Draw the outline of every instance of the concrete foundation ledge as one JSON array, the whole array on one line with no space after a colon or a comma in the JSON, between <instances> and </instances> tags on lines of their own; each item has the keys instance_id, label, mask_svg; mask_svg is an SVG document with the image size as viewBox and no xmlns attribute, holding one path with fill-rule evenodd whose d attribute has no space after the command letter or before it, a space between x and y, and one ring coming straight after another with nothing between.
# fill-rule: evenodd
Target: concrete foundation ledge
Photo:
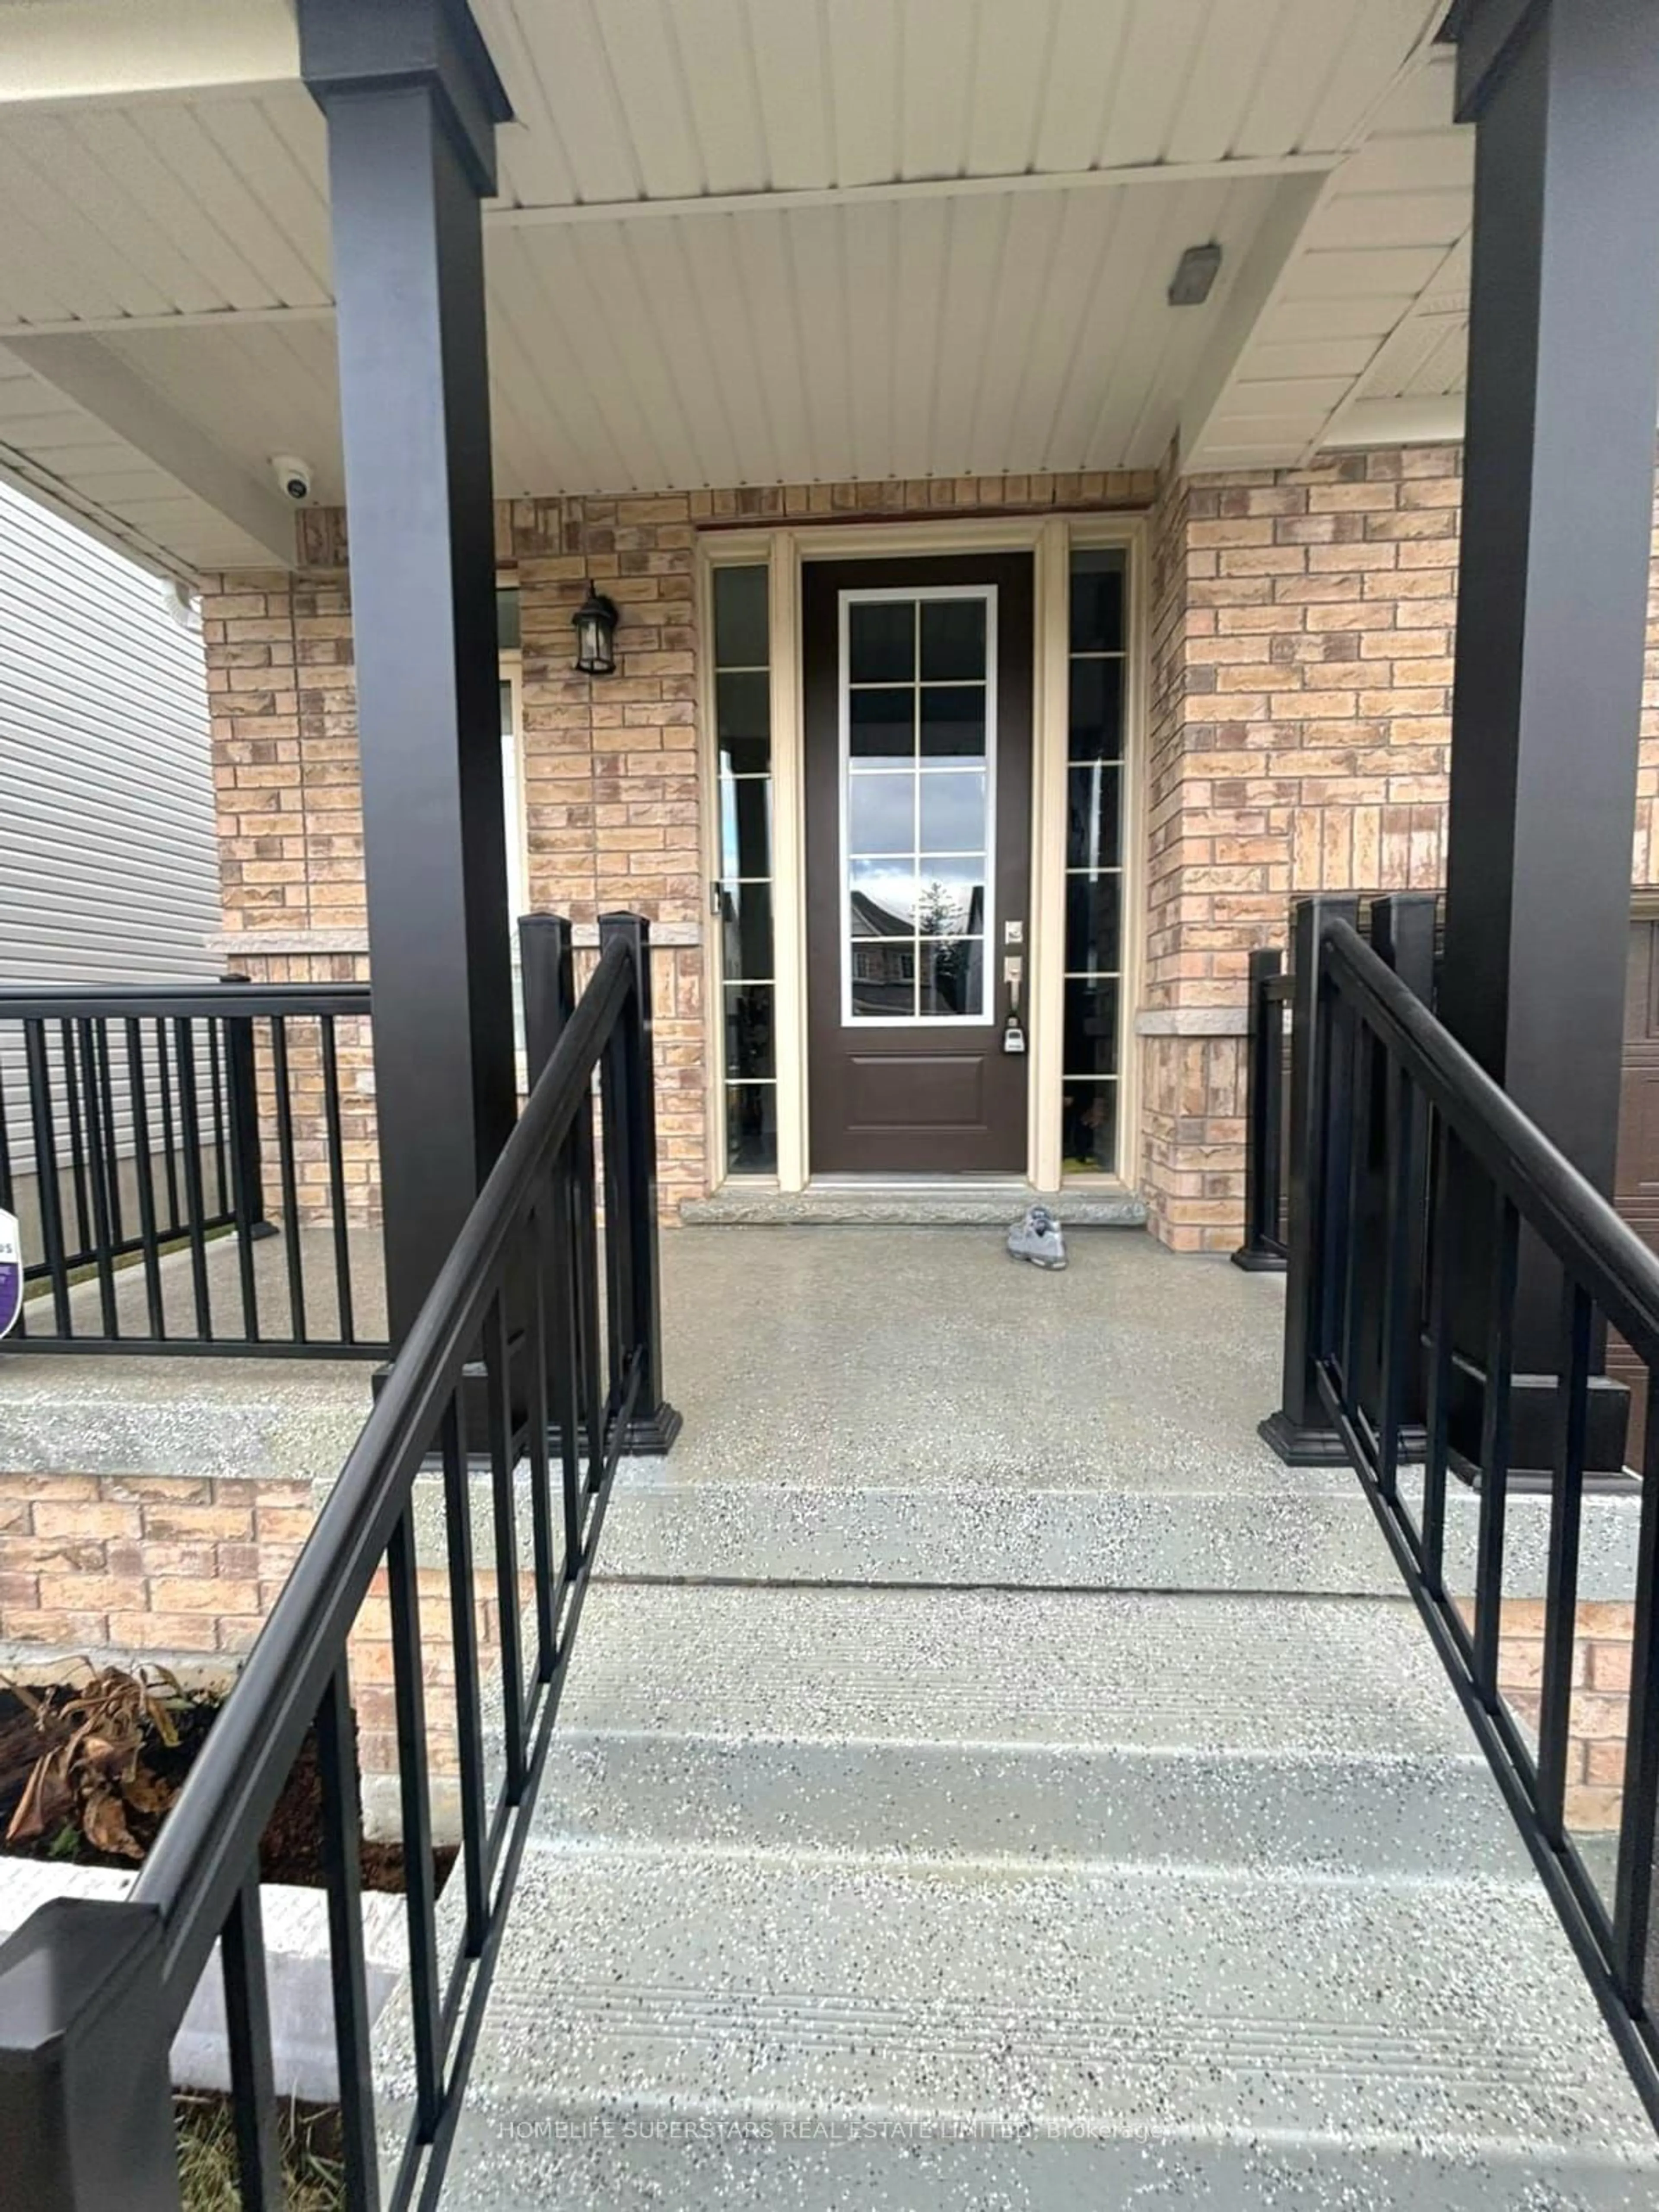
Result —
<instances>
[{"instance_id":1,"label":"concrete foundation ledge","mask_svg":"<svg viewBox=\"0 0 1659 2212\"><path fill-rule=\"evenodd\" d=\"M259 1898L264 1932L275 2087L278 2097L331 2105L338 2100L326 1893L324 1890L263 1883ZM10 1936L38 1907L59 1898L121 1900L131 1887L136 1875L104 1869L7 1858L0 1891L0 1941ZM172 2045L172 2078L178 2087L224 2091L231 2087L222 1981L216 1946ZM402 1895L375 1892L362 1898L368 2000L372 2026L408 1971L404 1902Z\"/></svg>"},{"instance_id":2,"label":"concrete foundation ledge","mask_svg":"<svg viewBox=\"0 0 1659 2212\"><path fill-rule=\"evenodd\" d=\"M925 1189L895 1188L887 1190L825 1184L796 1194L738 1183L727 1185L707 1199L684 1201L680 1214L685 1226L989 1226L1011 1224L1031 1204L1047 1205L1067 1230L1088 1227L1144 1228L1149 1216L1145 1200L1125 1188L1103 1188L1041 1194L1024 1187Z\"/></svg>"}]
</instances>

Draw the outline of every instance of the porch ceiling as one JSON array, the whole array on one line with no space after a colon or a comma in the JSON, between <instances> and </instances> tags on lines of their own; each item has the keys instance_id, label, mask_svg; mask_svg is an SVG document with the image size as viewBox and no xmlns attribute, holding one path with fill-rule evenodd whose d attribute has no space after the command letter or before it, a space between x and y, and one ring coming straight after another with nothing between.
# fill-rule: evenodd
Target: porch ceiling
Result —
<instances>
[{"instance_id":1,"label":"porch ceiling","mask_svg":"<svg viewBox=\"0 0 1659 2212\"><path fill-rule=\"evenodd\" d=\"M1300 457L1407 349L1384 359L1468 224L1468 157L1436 107L1401 108L1443 0L473 0L519 118L501 134L501 198L485 217L499 489L512 494L1152 465L1179 427L1190 465ZM286 558L293 532L267 465L276 452L304 455L325 501L341 496L323 122L301 86L244 64L194 94L161 82L88 94L85 74L35 63L36 91L0 97L0 469L92 517L164 565L206 568ZM1221 282L1202 309L1171 310L1164 294L1182 248L1212 239L1224 248ZM1395 151L1371 140L1380 110L1401 117ZM80 42L107 0L75 0ZM0 0L3 49L20 0Z\"/></svg>"}]
</instances>

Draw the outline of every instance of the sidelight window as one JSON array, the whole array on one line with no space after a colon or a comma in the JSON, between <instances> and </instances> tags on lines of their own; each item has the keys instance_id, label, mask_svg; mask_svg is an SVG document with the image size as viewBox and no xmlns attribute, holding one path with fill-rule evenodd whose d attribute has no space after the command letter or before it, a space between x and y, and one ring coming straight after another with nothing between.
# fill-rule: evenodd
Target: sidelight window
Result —
<instances>
[{"instance_id":1,"label":"sidelight window","mask_svg":"<svg viewBox=\"0 0 1659 2212\"><path fill-rule=\"evenodd\" d=\"M990 1018L986 948L992 937L996 705L994 587L983 586L904 592L846 592L841 596L841 697L843 1020L851 1024L984 1023Z\"/></svg>"},{"instance_id":2,"label":"sidelight window","mask_svg":"<svg viewBox=\"0 0 1659 2212\"><path fill-rule=\"evenodd\" d=\"M1122 918L1122 799L1126 643L1125 560L1121 550L1090 550L1073 555L1070 579L1062 1146L1066 1173L1111 1173L1117 1166Z\"/></svg>"},{"instance_id":3,"label":"sidelight window","mask_svg":"<svg viewBox=\"0 0 1659 2212\"><path fill-rule=\"evenodd\" d=\"M775 982L773 932L772 775L768 568L757 565L719 568L713 572L714 712L718 754L719 855L714 902L720 933L727 1169L735 1173L775 1173L777 1164Z\"/></svg>"}]
</instances>

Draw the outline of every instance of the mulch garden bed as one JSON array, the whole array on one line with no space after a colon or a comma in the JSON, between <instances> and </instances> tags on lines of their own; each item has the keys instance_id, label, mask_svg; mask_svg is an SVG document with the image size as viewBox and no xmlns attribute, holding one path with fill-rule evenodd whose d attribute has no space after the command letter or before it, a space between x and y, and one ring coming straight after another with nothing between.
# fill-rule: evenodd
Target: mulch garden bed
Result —
<instances>
[{"instance_id":1,"label":"mulch garden bed","mask_svg":"<svg viewBox=\"0 0 1659 2212\"><path fill-rule=\"evenodd\" d=\"M226 1693L183 1690L161 1669L106 1670L85 1681L0 1688L0 1855L130 1869L146 1855L210 1730ZM260 1843L261 1880L309 1887L323 1887L321 1779L315 1737L307 1734ZM364 1838L360 1848L364 1889L399 1893L405 1887L404 1849L398 1842ZM455 1849L446 1845L432 1854L440 1888L453 1862ZM40 1775L42 1753L63 1746L57 1774ZM32 1788L34 1795L17 1833L19 1806Z\"/></svg>"}]
</instances>

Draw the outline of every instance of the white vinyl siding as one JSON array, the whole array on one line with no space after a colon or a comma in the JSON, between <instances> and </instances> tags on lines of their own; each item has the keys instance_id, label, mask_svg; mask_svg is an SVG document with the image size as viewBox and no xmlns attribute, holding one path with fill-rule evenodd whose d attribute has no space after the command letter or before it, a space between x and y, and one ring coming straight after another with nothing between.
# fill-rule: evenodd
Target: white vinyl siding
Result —
<instances>
[{"instance_id":1,"label":"white vinyl siding","mask_svg":"<svg viewBox=\"0 0 1659 2212\"><path fill-rule=\"evenodd\" d=\"M0 482L0 983L77 984L199 981L218 972L206 940L221 922L207 700L201 635L170 586ZM31 1165L21 1053L13 1025L0 1041L15 1170Z\"/></svg>"}]
</instances>

